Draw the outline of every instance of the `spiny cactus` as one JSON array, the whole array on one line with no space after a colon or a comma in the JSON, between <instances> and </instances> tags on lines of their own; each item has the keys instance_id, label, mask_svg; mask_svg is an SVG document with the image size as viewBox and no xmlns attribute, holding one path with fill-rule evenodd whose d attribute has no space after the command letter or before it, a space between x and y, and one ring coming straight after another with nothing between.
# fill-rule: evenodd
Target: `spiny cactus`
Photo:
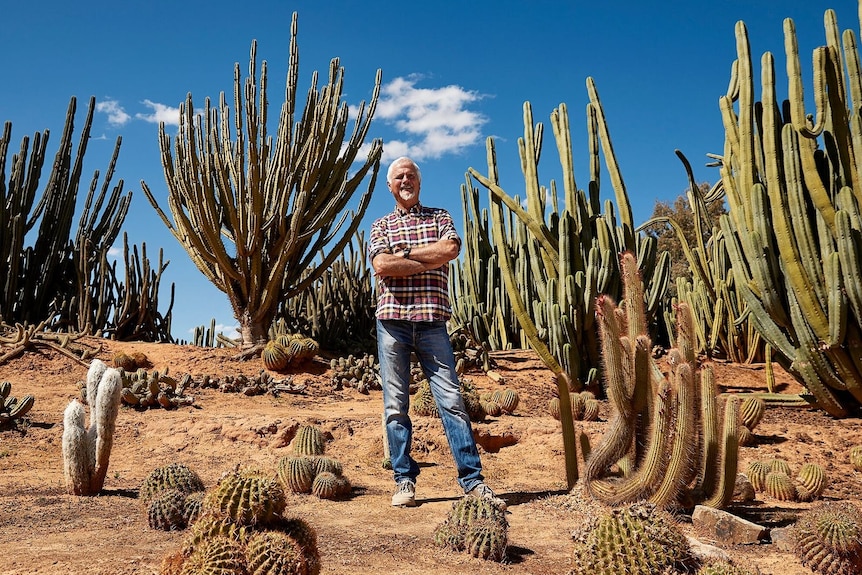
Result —
<instances>
[{"instance_id":1,"label":"spiny cactus","mask_svg":"<svg viewBox=\"0 0 862 575\"><path fill-rule=\"evenodd\" d=\"M816 573L835 575L852 575L862 572L862 514L854 504L845 502L829 502L815 503L808 511L804 512L792 529L797 543L795 551L802 563Z\"/></svg>"},{"instance_id":2,"label":"spiny cactus","mask_svg":"<svg viewBox=\"0 0 862 575\"><path fill-rule=\"evenodd\" d=\"M286 369L293 359L293 352L287 347L277 341L269 340L265 345L261 353L261 358L266 369L278 372Z\"/></svg>"},{"instance_id":3,"label":"spiny cactus","mask_svg":"<svg viewBox=\"0 0 862 575\"><path fill-rule=\"evenodd\" d=\"M62 450L66 485L69 492L75 495L95 495L101 491L106 477L120 403L122 384L120 372L113 368L108 368L102 360L94 359L91 363L87 377L86 397L90 408L90 421L89 428L85 427L85 412L83 404L77 399L72 401L67 407L64 413L64 428L62 442Z\"/></svg>"},{"instance_id":4,"label":"spiny cactus","mask_svg":"<svg viewBox=\"0 0 862 575\"><path fill-rule=\"evenodd\" d=\"M21 418L29 412L35 402L34 396L30 395L23 396L20 400L15 397L10 396L12 385L9 381L4 381L0 383L0 427Z\"/></svg>"},{"instance_id":5,"label":"spiny cactus","mask_svg":"<svg viewBox=\"0 0 862 575\"><path fill-rule=\"evenodd\" d=\"M589 493L611 506L645 499L663 507L678 504L702 503L715 507L725 507L731 500L735 482L738 451L738 400L730 397L725 403L723 427L719 436L717 391L711 364L698 365L694 352L692 317L688 304L676 305L677 326L676 347L667 355L671 370L668 378L663 374L652 356L652 343L647 333L644 293L634 253L627 252L619 256L625 296L619 306L604 294L596 299L596 314L601 342L606 390L611 408L610 424L599 445L589 450L584 473L585 484ZM613 469L627 460L636 466L624 465L624 477L615 477Z\"/></svg>"},{"instance_id":6,"label":"spiny cactus","mask_svg":"<svg viewBox=\"0 0 862 575\"><path fill-rule=\"evenodd\" d=\"M780 471L772 471L765 477L765 492L774 499L781 501L796 501L798 496L796 488L793 483L790 476Z\"/></svg>"},{"instance_id":7,"label":"spiny cactus","mask_svg":"<svg viewBox=\"0 0 862 575\"><path fill-rule=\"evenodd\" d=\"M316 475L313 482L311 492L320 499L335 499L346 496L350 493L351 487L350 481L342 475L338 475L329 471L323 471Z\"/></svg>"},{"instance_id":8,"label":"spiny cactus","mask_svg":"<svg viewBox=\"0 0 862 575\"><path fill-rule=\"evenodd\" d=\"M232 538L218 536L203 540L183 562L181 574L213 574L226 575L230 574L241 575L247 573L246 566L246 559L243 546Z\"/></svg>"},{"instance_id":9,"label":"spiny cactus","mask_svg":"<svg viewBox=\"0 0 862 575\"><path fill-rule=\"evenodd\" d=\"M784 474L790 476L792 472L789 464L786 460L779 458L772 458L765 462L767 466L771 472L776 472Z\"/></svg>"},{"instance_id":10,"label":"spiny cactus","mask_svg":"<svg viewBox=\"0 0 862 575\"><path fill-rule=\"evenodd\" d=\"M207 493L203 501L202 509L203 513L222 513L239 525L266 525L272 522L283 512L286 505L285 493L279 481L271 475L255 469L238 470L225 474L213 489Z\"/></svg>"},{"instance_id":11,"label":"spiny cactus","mask_svg":"<svg viewBox=\"0 0 862 575\"><path fill-rule=\"evenodd\" d=\"M849 454L849 460L853 468L857 471L862 472L862 445L861 445L851 447Z\"/></svg>"},{"instance_id":12,"label":"spiny cactus","mask_svg":"<svg viewBox=\"0 0 862 575\"><path fill-rule=\"evenodd\" d=\"M241 544L245 543L253 531L253 527L248 525L239 525L229 517L217 511L208 511L202 507L200 516L193 522L189 524L189 531L183 541L181 550L184 556L188 556L206 541L218 537L223 537L231 539Z\"/></svg>"},{"instance_id":13,"label":"spiny cactus","mask_svg":"<svg viewBox=\"0 0 862 575\"><path fill-rule=\"evenodd\" d=\"M316 472L314 462L312 458L305 456L295 457L285 456L278 461L277 468L277 475L282 485L294 493L310 493Z\"/></svg>"},{"instance_id":14,"label":"spiny cactus","mask_svg":"<svg viewBox=\"0 0 862 575\"><path fill-rule=\"evenodd\" d=\"M132 371L120 370L123 386L121 397L123 404L139 408L164 408L169 409L194 403L194 397L186 394L186 390L192 382L192 377L188 374L184 375L179 381L168 374L168 369L162 372L155 370L149 372L143 368L138 368Z\"/></svg>"},{"instance_id":15,"label":"spiny cactus","mask_svg":"<svg viewBox=\"0 0 862 575\"><path fill-rule=\"evenodd\" d=\"M493 501L468 495L453 503L447 518L435 528L434 535L435 544L457 551L466 551L475 557L500 561L505 557L507 539L508 523L505 516L505 509Z\"/></svg>"},{"instance_id":16,"label":"spiny cactus","mask_svg":"<svg viewBox=\"0 0 862 575\"><path fill-rule=\"evenodd\" d=\"M766 404L762 398L755 396L748 396L742 402L740 407L741 419L739 444L743 446L749 446L755 444L755 437L753 433L755 428L761 420L765 412Z\"/></svg>"},{"instance_id":17,"label":"spiny cactus","mask_svg":"<svg viewBox=\"0 0 862 575\"><path fill-rule=\"evenodd\" d=\"M308 569L301 545L289 535L275 531L267 531L253 534L246 546L247 568L250 574L287 575L307 573Z\"/></svg>"},{"instance_id":18,"label":"spiny cactus","mask_svg":"<svg viewBox=\"0 0 862 575\"><path fill-rule=\"evenodd\" d=\"M169 489L176 489L186 494L204 491L204 485L199 475L185 464L177 463L171 463L164 466L158 467L149 472L143 481L139 489L139 498L144 505L148 504L152 498L156 496L162 491Z\"/></svg>"},{"instance_id":19,"label":"spiny cactus","mask_svg":"<svg viewBox=\"0 0 862 575\"><path fill-rule=\"evenodd\" d=\"M799 500L804 502L813 501L821 496L826 486L826 475L823 467L815 463L807 463L802 466L796 480L796 487Z\"/></svg>"},{"instance_id":20,"label":"spiny cactus","mask_svg":"<svg viewBox=\"0 0 862 575\"><path fill-rule=\"evenodd\" d=\"M585 573L600 575L653 575L666 572L691 571L695 562L685 535L672 518L652 504L637 502L626 507L614 509L603 515L591 518L573 534L575 542L570 575Z\"/></svg>"},{"instance_id":21,"label":"spiny cactus","mask_svg":"<svg viewBox=\"0 0 862 575\"><path fill-rule=\"evenodd\" d=\"M318 549L317 534L315 530L308 522L301 518L297 517L290 517L281 520L276 528L282 532L287 534L300 544L305 558L308 571L308 575L319 575L321 568L321 561Z\"/></svg>"},{"instance_id":22,"label":"spiny cactus","mask_svg":"<svg viewBox=\"0 0 862 575\"><path fill-rule=\"evenodd\" d=\"M332 379L333 388L337 390L347 387L353 388L363 394L367 394L371 390L382 390L379 375L379 366L373 355L366 354L361 357L357 357L351 354L344 358L333 358L330 362L330 366L333 372Z\"/></svg>"},{"instance_id":23,"label":"spiny cactus","mask_svg":"<svg viewBox=\"0 0 862 575\"><path fill-rule=\"evenodd\" d=\"M723 560L710 560L701 565L696 572L696 575L760 575L760 571L755 567L749 567L733 563Z\"/></svg>"},{"instance_id":24,"label":"spiny cactus","mask_svg":"<svg viewBox=\"0 0 862 575\"><path fill-rule=\"evenodd\" d=\"M756 491L764 491L766 484L766 477L771 471L770 467L765 461L753 461L749 463L746 475Z\"/></svg>"},{"instance_id":25,"label":"spiny cactus","mask_svg":"<svg viewBox=\"0 0 862 575\"><path fill-rule=\"evenodd\" d=\"M168 531L185 529L187 525L187 519L185 506L186 494L180 490L171 488L163 490L150 501L148 507L148 520L149 526L153 529Z\"/></svg>"},{"instance_id":26,"label":"spiny cactus","mask_svg":"<svg viewBox=\"0 0 862 575\"><path fill-rule=\"evenodd\" d=\"M500 405L503 412L510 414L514 413L520 401L519 395L516 390L509 388L505 388L507 389L495 391L491 399Z\"/></svg>"},{"instance_id":27,"label":"spiny cactus","mask_svg":"<svg viewBox=\"0 0 862 575\"><path fill-rule=\"evenodd\" d=\"M321 430L318 426L311 424L301 425L293 440L293 451L296 456L314 456L323 455L325 451L325 438Z\"/></svg>"}]
</instances>

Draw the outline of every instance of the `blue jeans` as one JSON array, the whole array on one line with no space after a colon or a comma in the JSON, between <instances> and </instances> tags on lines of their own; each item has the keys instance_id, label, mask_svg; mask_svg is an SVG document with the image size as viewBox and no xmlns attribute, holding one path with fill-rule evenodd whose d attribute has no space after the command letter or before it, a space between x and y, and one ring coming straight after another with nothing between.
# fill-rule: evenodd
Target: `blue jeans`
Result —
<instances>
[{"instance_id":1,"label":"blue jeans","mask_svg":"<svg viewBox=\"0 0 862 575\"><path fill-rule=\"evenodd\" d=\"M412 441L412 423L409 415L410 353L415 353L428 380L457 469L459 484L466 493L483 481L481 462L472 431L470 419L465 407L455 369L455 361L445 322L416 322L397 320L377 320L377 340L384 401L384 417L395 483L408 479L415 482L421 470L410 454Z\"/></svg>"}]
</instances>

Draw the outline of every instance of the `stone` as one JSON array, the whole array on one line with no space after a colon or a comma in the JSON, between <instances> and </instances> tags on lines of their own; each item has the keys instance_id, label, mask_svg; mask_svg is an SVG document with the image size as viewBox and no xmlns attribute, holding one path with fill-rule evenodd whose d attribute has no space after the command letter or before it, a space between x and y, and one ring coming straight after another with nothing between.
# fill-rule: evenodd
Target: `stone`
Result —
<instances>
[{"instance_id":1,"label":"stone","mask_svg":"<svg viewBox=\"0 0 862 575\"><path fill-rule=\"evenodd\" d=\"M738 517L728 512L705 506L697 505L692 515L692 523L697 533L713 541L726 545L757 544L767 538L768 531L765 527Z\"/></svg>"}]
</instances>

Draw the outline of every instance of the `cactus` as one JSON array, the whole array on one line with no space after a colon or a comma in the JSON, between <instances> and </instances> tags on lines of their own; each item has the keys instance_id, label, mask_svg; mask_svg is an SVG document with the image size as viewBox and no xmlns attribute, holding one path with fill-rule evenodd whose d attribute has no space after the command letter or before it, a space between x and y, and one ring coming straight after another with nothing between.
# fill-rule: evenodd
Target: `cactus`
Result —
<instances>
[{"instance_id":1,"label":"cactus","mask_svg":"<svg viewBox=\"0 0 862 575\"><path fill-rule=\"evenodd\" d=\"M691 312L686 303L677 305L677 346L669 355L671 368L670 379L663 376L652 356L652 343L646 332L643 289L634 255L627 251L620 258L625 297L619 306L606 296L598 296L596 304L596 315L599 324L606 388L612 412L610 424L600 444L591 450L586 462L584 477L587 490L601 501L613 505L645 499L663 507L693 501L721 508L730 502L735 481L737 461L738 401L731 397L725 405L723 436L718 436L717 392L710 363L698 367L695 360ZM638 466L621 478L612 477L612 467L629 459Z\"/></svg>"},{"instance_id":2,"label":"cactus","mask_svg":"<svg viewBox=\"0 0 862 575\"><path fill-rule=\"evenodd\" d=\"M730 90L718 99L725 132L724 155L718 158L729 211L720 217L736 289L740 291L757 331L770 346L778 362L807 389L818 407L835 417L845 417L862 403L862 367L858 352L862 342L862 274L859 269L862 253L858 207L862 198L862 187L859 182L860 126L854 118L862 83L858 69L859 53L852 30L845 31L843 48L834 10L824 12L826 45L814 49L814 103L817 115L806 112L799 52L794 21L784 19L784 44L789 95L784 106L776 93L775 61L771 52L763 53L759 75L753 69L748 33L744 22L738 22L735 29L737 53ZM761 101L755 101L755 78L761 78Z\"/></svg>"},{"instance_id":3,"label":"cactus","mask_svg":"<svg viewBox=\"0 0 862 575\"><path fill-rule=\"evenodd\" d=\"M862 572L862 514L855 505L837 501L817 503L804 513L792 528L797 543L795 552L803 564L816 573L840 575L849 575Z\"/></svg>"},{"instance_id":4,"label":"cactus","mask_svg":"<svg viewBox=\"0 0 862 575\"><path fill-rule=\"evenodd\" d=\"M220 513L225 515L238 525L267 525L275 520L283 511L286 505L285 493L279 481L274 477L254 469L237 469L221 478L217 486L207 493L203 501L202 513Z\"/></svg>"},{"instance_id":5,"label":"cactus","mask_svg":"<svg viewBox=\"0 0 862 575\"><path fill-rule=\"evenodd\" d=\"M185 506L186 494L180 490L171 488L160 491L149 503L148 508L148 520L149 526L153 529L168 531L185 529L187 522L187 518Z\"/></svg>"},{"instance_id":6,"label":"cactus","mask_svg":"<svg viewBox=\"0 0 862 575\"><path fill-rule=\"evenodd\" d=\"M755 567L749 567L718 559L706 561L696 572L696 575L760 575L760 571Z\"/></svg>"},{"instance_id":7,"label":"cactus","mask_svg":"<svg viewBox=\"0 0 862 575\"><path fill-rule=\"evenodd\" d=\"M351 489L349 481L344 477L328 471L323 471L316 475L313 482L311 492L316 496L322 499L336 499L348 495Z\"/></svg>"},{"instance_id":8,"label":"cactus","mask_svg":"<svg viewBox=\"0 0 862 575\"><path fill-rule=\"evenodd\" d=\"M314 456L323 455L325 451L325 439L321 430L318 426L311 424L306 424L299 427L293 442L293 451L296 456Z\"/></svg>"},{"instance_id":9,"label":"cactus","mask_svg":"<svg viewBox=\"0 0 862 575\"><path fill-rule=\"evenodd\" d=\"M282 344L276 341L270 340L265 345L261 353L263 363L266 369L277 372L285 370L293 359L293 354L291 350Z\"/></svg>"},{"instance_id":10,"label":"cactus","mask_svg":"<svg viewBox=\"0 0 862 575\"><path fill-rule=\"evenodd\" d=\"M70 493L77 495L96 495L102 490L107 472L119 407L122 384L120 372L113 368L109 368L100 360L94 358L88 371L86 396L90 407L90 423L87 429L84 424L85 418L85 408L79 400L73 400L67 407L64 414L64 425L62 448L66 486Z\"/></svg>"},{"instance_id":11,"label":"cactus","mask_svg":"<svg viewBox=\"0 0 862 575\"><path fill-rule=\"evenodd\" d=\"M862 472L862 445L852 446L849 452L849 461L852 467L857 471Z\"/></svg>"},{"instance_id":12,"label":"cactus","mask_svg":"<svg viewBox=\"0 0 862 575\"><path fill-rule=\"evenodd\" d=\"M807 463L802 466L796 480L796 487L799 500L805 502L813 501L821 496L826 486L826 476L823 467L815 463Z\"/></svg>"},{"instance_id":13,"label":"cactus","mask_svg":"<svg viewBox=\"0 0 862 575\"><path fill-rule=\"evenodd\" d=\"M585 573L600 575L616 575L622 573L629 575L653 575L657 573L691 571L695 563L686 537L671 517L649 503L635 503L626 507L614 509L599 517L593 517L573 535L575 542L570 575Z\"/></svg>"},{"instance_id":14,"label":"cactus","mask_svg":"<svg viewBox=\"0 0 862 575\"><path fill-rule=\"evenodd\" d=\"M765 462L770 472L775 472L783 474L789 477L792 473L789 463L785 460L780 458L774 458Z\"/></svg>"},{"instance_id":15,"label":"cactus","mask_svg":"<svg viewBox=\"0 0 862 575\"><path fill-rule=\"evenodd\" d=\"M182 573L221 574L241 574L246 573L246 559L243 546L231 538L218 536L203 540L183 562Z\"/></svg>"},{"instance_id":16,"label":"cactus","mask_svg":"<svg viewBox=\"0 0 862 575\"><path fill-rule=\"evenodd\" d=\"M25 395L20 400L14 396L10 396L12 385L9 381L0 382L0 427L2 427L24 417L28 413L35 403L35 398L31 395Z\"/></svg>"},{"instance_id":17,"label":"cactus","mask_svg":"<svg viewBox=\"0 0 862 575\"><path fill-rule=\"evenodd\" d=\"M280 459L277 466L277 475L282 485L286 488L295 493L310 493L316 472L314 461L311 457L304 456L298 457L289 457L287 456Z\"/></svg>"},{"instance_id":18,"label":"cactus","mask_svg":"<svg viewBox=\"0 0 862 575\"><path fill-rule=\"evenodd\" d=\"M252 526L237 524L229 517L219 512L209 512L202 507L200 516L190 525L189 532L183 540L181 551L186 557L208 540L219 537L231 539L241 544L245 543L253 532Z\"/></svg>"},{"instance_id":19,"label":"cactus","mask_svg":"<svg viewBox=\"0 0 862 575\"><path fill-rule=\"evenodd\" d=\"M333 372L332 378L333 388L337 390L347 387L355 388L359 393L366 394L371 390L378 390L382 389L379 377L379 367L373 355L366 354L361 357L356 357L352 354L344 358L333 358L329 364Z\"/></svg>"},{"instance_id":20,"label":"cactus","mask_svg":"<svg viewBox=\"0 0 862 575\"><path fill-rule=\"evenodd\" d=\"M780 501L796 501L798 497L797 491L789 475L779 471L770 471L765 478L765 492L771 497Z\"/></svg>"},{"instance_id":21,"label":"cactus","mask_svg":"<svg viewBox=\"0 0 862 575\"><path fill-rule=\"evenodd\" d=\"M514 413L520 401L519 395L515 389L508 388L503 390L500 396L499 403L503 412L510 414Z\"/></svg>"},{"instance_id":22,"label":"cactus","mask_svg":"<svg viewBox=\"0 0 862 575\"><path fill-rule=\"evenodd\" d=\"M186 389L192 381L191 375L187 374L179 381L173 377L168 375L168 370L161 372L155 370L150 372L143 368L139 368L129 373L121 369L123 388L121 394L122 403L139 409L154 408L163 408L167 409L194 404L194 397L186 394Z\"/></svg>"},{"instance_id":23,"label":"cactus","mask_svg":"<svg viewBox=\"0 0 862 575\"><path fill-rule=\"evenodd\" d=\"M147 504L162 491L170 489L175 489L187 494L204 491L204 485L199 475L185 464L177 463L173 463L151 470L143 481L139 489L139 498L143 504Z\"/></svg>"},{"instance_id":24,"label":"cactus","mask_svg":"<svg viewBox=\"0 0 862 575\"><path fill-rule=\"evenodd\" d=\"M746 474L749 480L756 491L764 491L766 487L766 477L771 471L770 466L766 463L762 461L753 461L749 463L748 469Z\"/></svg>"},{"instance_id":25,"label":"cactus","mask_svg":"<svg viewBox=\"0 0 862 575\"><path fill-rule=\"evenodd\" d=\"M253 534L246 546L247 568L249 573L277 575L284 575L308 573L308 566L300 544L289 535L274 530Z\"/></svg>"},{"instance_id":26,"label":"cactus","mask_svg":"<svg viewBox=\"0 0 862 575\"><path fill-rule=\"evenodd\" d=\"M466 551L475 557L500 561L505 557L508 525L505 515L505 508L491 500L470 496L466 496L453 503L446 519L434 529L434 544L457 551Z\"/></svg>"}]
</instances>

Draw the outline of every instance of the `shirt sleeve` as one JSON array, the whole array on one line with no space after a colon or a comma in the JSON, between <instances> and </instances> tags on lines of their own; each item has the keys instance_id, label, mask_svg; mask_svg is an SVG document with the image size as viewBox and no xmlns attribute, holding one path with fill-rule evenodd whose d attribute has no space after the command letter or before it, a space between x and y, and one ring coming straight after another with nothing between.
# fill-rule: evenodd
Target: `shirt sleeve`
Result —
<instances>
[{"instance_id":1,"label":"shirt sleeve","mask_svg":"<svg viewBox=\"0 0 862 575\"><path fill-rule=\"evenodd\" d=\"M381 253L387 253L391 251L389 244L385 223L383 219L377 219L372 225L367 251L369 265L377 255Z\"/></svg>"},{"instance_id":2,"label":"shirt sleeve","mask_svg":"<svg viewBox=\"0 0 862 575\"><path fill-rule=\"evenodd\" d=\"M461 243L461 239L457 232L453 221L449 212L441 208L438 213L438 219L439 239L454 239L458 244L460 250Z\"/></svg>"}]
</instances>

